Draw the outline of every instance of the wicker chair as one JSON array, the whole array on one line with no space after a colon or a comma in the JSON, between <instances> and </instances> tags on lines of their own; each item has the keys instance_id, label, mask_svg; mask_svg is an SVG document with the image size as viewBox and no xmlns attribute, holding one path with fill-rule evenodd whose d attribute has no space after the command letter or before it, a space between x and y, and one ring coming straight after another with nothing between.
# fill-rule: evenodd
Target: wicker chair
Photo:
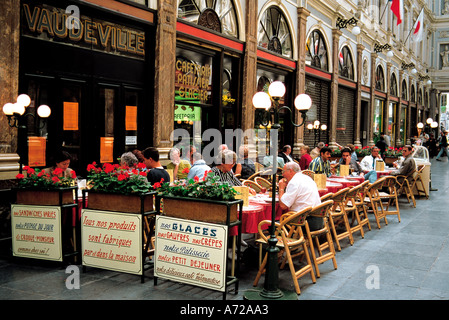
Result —
<instances>
[{"instance_id":1,"label":"wicker chair","mask_svg":"<svg viewBox=\"0 0 449 320\"><path fill-rule=\"evenodd\" d=\"M259 185L262 187L268 189L266 190L270 190L272 187L272 186L271 182L261 177L255 177L254 181Z\"/></svg>"},{"instance_id":2,"label":"wicker chair","mask_svg":"<svg viewBox=\"0 0 449 320\"><path fill-rule=\"evenodd\" d=\"M330 211L330 216L329 220L330 228L334 236L335 242L337 246L337 250L341 252L340 240L347 238L352 246L354 241L353 239L349 222L345 209L345 202L346 196L350 189L347 187L336 192L331 199L335 202L334 203ZM337 233L336 225L342 224L346 230L342 232Z\"/></svg>"},{"instance_id":3,"label":"wicker chair","mask_svg":"<svg viewBox=\"0 0 449 320\"><path fill-rule=\"evenodd\" d=\"M300 289L298 281L299 278L309 273L312 279L312 283L316 283L316 279L309 253L308 243L305 238L303 233L302 228L306 223L306 219L313 207L308 207L298 212L289 212L281 216L279 223L276 223L276 236L278 240L276 246L280 248L280 255L285 253L293 281L296 293L300 295ZM301 267L299 270L296 270L292 258L291 252L299 249L300 248L306 259L306 265ZM269 237L266 236L262 229L264 225L273 223L270 220L262 220L258 226L258 230L260 237L257 241L260 245L269 243L268 242ZM265 267L267 263L268 253L266 253L255 279L252 285L257 286L259 279L265 271Z\"/></svg>"},{"instance_id":4,"label":"wicker chair","mask_svg":"<svg viewBox=\"0 0 449 320\"><path fill-rule=\"evenodd\" d=\"M262 191L262 187L260 185L253 181L249 180L244 180L242 183L243 186L247 186L253 189L256 193L260 193Z\"/></svg>"},{"instance_id":5,"label":"wicker chair","mask_svg":"<svg viewBox=\"0 0 449 320\"><path fill-rule=\"evenodd\" d=\"M379 195L384 204L384 211L386 215L397 215L399 223L401 221L400 216L400 212L398 200L398 195L396 187L397 183L397 180L395 176L387 176L384 181L383 188L387 188L389 192L379 192ZM394 210L388 210L393 206Z\"/></svg>"},{"instance_id":6,"label":"wicker chair","mask_svg":"<svg viewBox=\"0 0 449 320\"><path fill-rule=\"evenodd\" d=\"M381 189L385 181L386 177L382 177L384 178L379 179L367 187L367 193L366 191L368 197L365 197L365 201L373 212L376 220L377 225L379 229L381 228L380 223L380 219L384 219L386 226L388 223L384 208L382 204L382 199L380 198L379 189Z\"/></svg>"},{"instance_id":7,"label":"wicker chair","mask_svg":"<svg viewBox=\"0 0 449 320\"><path fill-rule=\"evenodd\" d=\"M357 201L360 199L359 194L364 187L363 183L350 189L346 196L345 205L345 210L348 215L351 215L351 221L350 225L352 236L356 232L360 232L362 238L364 238L364 234L363 225L368 224L370 230L371 230L368 218L366 214L366 210L365 210L363 201ZM360 209L362 209L364 214L362 219L359 212ZM354 226L354 221L356 223Z\"/></svg>"},{"instance_id":8,"label":"wicker chair","mask_svg":"<svg viewBox=\"0 0 449 320\"><path fill-rule=\"evenodd\" d=\"M314 172L311 170L302 170L301 173L309 176L313 179L314 179Z\"/></svg>"}]
</instances>

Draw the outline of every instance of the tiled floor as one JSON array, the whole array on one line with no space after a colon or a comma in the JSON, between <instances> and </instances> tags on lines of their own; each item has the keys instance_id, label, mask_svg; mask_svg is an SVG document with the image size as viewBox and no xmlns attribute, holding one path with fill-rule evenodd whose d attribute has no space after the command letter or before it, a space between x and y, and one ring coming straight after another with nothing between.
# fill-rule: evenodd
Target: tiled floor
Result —
<instances>
[{"instance_id":1,"label":"tiled floor","mask_svg":"<svg viewBox=\"0 0 449 320\"><path fill-rule=\"evenodd\" d=\"M342 241L343 250L337 253L338 270L334 270L331 260L320 265L321 276L314 285L307 274L299 280L301 291L300 300L378 300L449 299L449 196L449 164L446 157L442 162L432 161L432 187L439 190L431 192L430 200L420 198L415 209L404 198L400 198L401 222L393 215L388 218L389 224L377 230L372 214L372 231L366 231L364 240L357 233L354 245L350 246L347 240ZM46 262L30 260L18 261L4 258L0 260L0 299L62 300L222 300L222 293L160 279L156 287L153 282L152 271L148 272L149 278L142 284L139 277L100 269L88 268L87 272L83 273L80 266L80 288L68 290L65 282L68 276L63 267ZM242 264L240 285L238 294L229 293L226 299L243 300L244 293L254 289L252 283L257 272L257 266ZM284 290L294 291L288 269L279 271L279 287ZM258 287L263 287L263 276Z\"/></svg>"}]
</instances>

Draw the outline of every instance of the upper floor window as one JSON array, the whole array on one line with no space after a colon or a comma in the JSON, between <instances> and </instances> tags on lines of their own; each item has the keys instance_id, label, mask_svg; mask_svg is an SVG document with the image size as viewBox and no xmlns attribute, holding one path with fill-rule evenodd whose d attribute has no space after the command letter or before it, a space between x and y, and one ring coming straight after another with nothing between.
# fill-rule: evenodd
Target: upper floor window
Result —
<instances>
[{"instance_id":1,"label":"upper floor window","mask_svg":"<svg viewBox=\"0 0 449 320\"><path fill-rule=\"evenodd\" d=\"M341 50L339 54L339 74L340 76L354 80L354 69L352 57L349 48L345 45Z\"/></svg>"},{"instance_id":2,"label":"upper floor window","mask_svg":"<svg viewBox=\"0 0 449 320\"><path fill-rule=\"evenodd\" d=\"M379 65L376 70L375 87L375 89L381 91L385 91L384 76L383 68Z\"/></svg>"},{"instance_id":3,"label":"upper floor window","mask_svg":"<svg viewBox=\"0 0 449 320\"><path fill-rule=\"evenodd\" d=\"M272 6L265 10L261 17L258 29L258 46L262 47L278 54L289 58L293 58L292 40L291 33L285 17L281 10L277 6Z\"/></svg>"},{"instance_id":4,"label":"upper floor window","mask_svg":"<svg viewBox=\"0 0 449 320\"><path fill-rule=\"evenodd\" d=\"M233 37L238 37L238 28L236 11L233 0L178 0L178 17L185 20L224 34Z\"/></svg>"},{"instance_id":5,"label":"upper floor window","mask_svg":"<svg viewBox=\"0 0 449 320\"><path fill-rule=\"evenodd\" d=\"M306 43L306 64L316 67L323 70L328 71L328 56L326 44L322 35L319 30L314 30L309 36Z\"/></svg>"},{"instance_id":6,"label":"upper floor window","mask_svg":"<svg viewBox=\"0 0 449 320\"><path fill-rule=\"evenodd\" d=\"M402 99L407 100L408 92L407 87L407 83L404 79L402 82Z\"/></svg>"},{"instance_id":7,"label":"upper floor window","mask_svg":"<svg viewBox=\"0 0 449 320\"><path fill-rule=\"evenodd\" d=\"M410 101L412 102L416 102L416 97L415 88L413 84L411 87L410 97Z\"/></svg>"},{"instance_id":8,"label":"upper floor window","mask_svg":"<svg viewBox=\"0 0 449 320\"><path fill-rule=\"evenodd\" d=\"M393 73L392 73L390 81L390 95L397 96L398 96L397 82L396 75Z\"/></svg>"}]
</instances>

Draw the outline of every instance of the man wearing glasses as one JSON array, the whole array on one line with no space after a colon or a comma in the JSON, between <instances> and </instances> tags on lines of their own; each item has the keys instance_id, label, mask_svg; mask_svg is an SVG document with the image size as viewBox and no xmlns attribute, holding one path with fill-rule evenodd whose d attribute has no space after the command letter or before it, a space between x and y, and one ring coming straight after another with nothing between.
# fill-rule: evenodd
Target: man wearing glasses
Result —
<instances>
[{"instance_id":1,"label":"man wearing glasses","mask_svg":"<svg viewBox=\"0 0 449 320\"><path fill-rule=\"evenodd\" d=\"M374 147L371 151L371 155L367 155L362 159L360 164L364 172L368 172L365 175L365 180L369 180L371 184L377 180L376 164L376 161L383 161L383 160L379 153L380 149L378 147Z\"/></svg>"},{"instance_id":2,"label":"man wearing glasses","mask_svg":"<svg viewBox=\"0 0 449 320\"><path fill-rule=\"evenodd\" d=\"M394 171L390 174L394 176L401 175L407 177L407 179L410 183L416 169L416 165L415 161L412 156L413 152L413 147L409 145L406 145L402 150L402 154L405 158L398 170ZM402 180L397 182L402 183Z\"/></svg>"},{"instance_id":3,"label":"man wearing glasses","mask_svg":"<svg viewBox=\"0 0 449 320\"><path fill-rule=\"evenodd\" d=\"M321 201L316 183L308 176L301 173L299 165L294 162L289 162L284 165L282 173L283 178L279 182L279 201L280 207L284 210L288 210L297 212L309 206L313 207L321 204ZM323 219L309 216L307 219L309 226L311 230L317 230L323 226Z\"/></svg>"}]
</instances>

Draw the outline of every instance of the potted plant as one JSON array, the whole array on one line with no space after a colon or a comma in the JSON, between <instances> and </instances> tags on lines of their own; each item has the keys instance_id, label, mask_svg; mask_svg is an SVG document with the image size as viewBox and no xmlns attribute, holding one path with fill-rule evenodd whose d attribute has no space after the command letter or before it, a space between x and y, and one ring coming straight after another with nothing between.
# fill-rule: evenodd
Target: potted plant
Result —
<instances>
[{"instance_id":1,"label":"potted plant","mask_svg":"<svg viewBox=\"0 0 449 320\"><path fill-rule=\"evenodd\" d=\"M87 166L88 176L87 174L88 186L88 201L87 208L98 210L138 213L140 213L143 208L144 212L153 210L153 196L157 193L153 192L153 188L146 178L145 165L140 163L137 168L122 167L117 164L113 164L107 163L100 167L94 162Z\"/></svg>"},{"instance_id":2,"label":"potted plant","mask_svg":"<svg viewBox=\"0 0 449 320\"><path fill-rule=\"evenodd\" d=\"M385 163L388 165L393 164L393 162L397 161L400 156L402 156L402 147L396 148L392 147L388 147L386 150L385 155Z\"/></svg>"},{"instance_id":3,"label":"potted plant","mask_svg":"<svg viewBox=\"0 0 449 320\"><path fill-rule=\"evenodd\" d=\"M76 189L76 173L72 170L72 176L60 178L57 175L61 174L63 170L58 168L55 169L52 176L42 170L32 168L28 166L24 166L23 168L26 172L26 176L23 174L16 175L16 179L18 179L18 183L15 189L16 193L16 204L41 205L56 205L69 204L73 203L73 190Z\"/></svg>"},{"instance_id":4,"label":"potted plant","mask_svg":"<svg viewBox=\"0 0 449 320\"><path fill-rule=\"evenodd\" d=\"M236 200L234 196L238 193L233 187L218 181L219 178L210 171L201 180L196 177L187 181L178 181L171 185L168 183L157 183L152 186L158 191L158 198L163 199L163 213L168 216L191 220L195 220L215 223L228 224L238 220L238 204L242 204L243 200Z\"/></svg>"}]
</instances>

